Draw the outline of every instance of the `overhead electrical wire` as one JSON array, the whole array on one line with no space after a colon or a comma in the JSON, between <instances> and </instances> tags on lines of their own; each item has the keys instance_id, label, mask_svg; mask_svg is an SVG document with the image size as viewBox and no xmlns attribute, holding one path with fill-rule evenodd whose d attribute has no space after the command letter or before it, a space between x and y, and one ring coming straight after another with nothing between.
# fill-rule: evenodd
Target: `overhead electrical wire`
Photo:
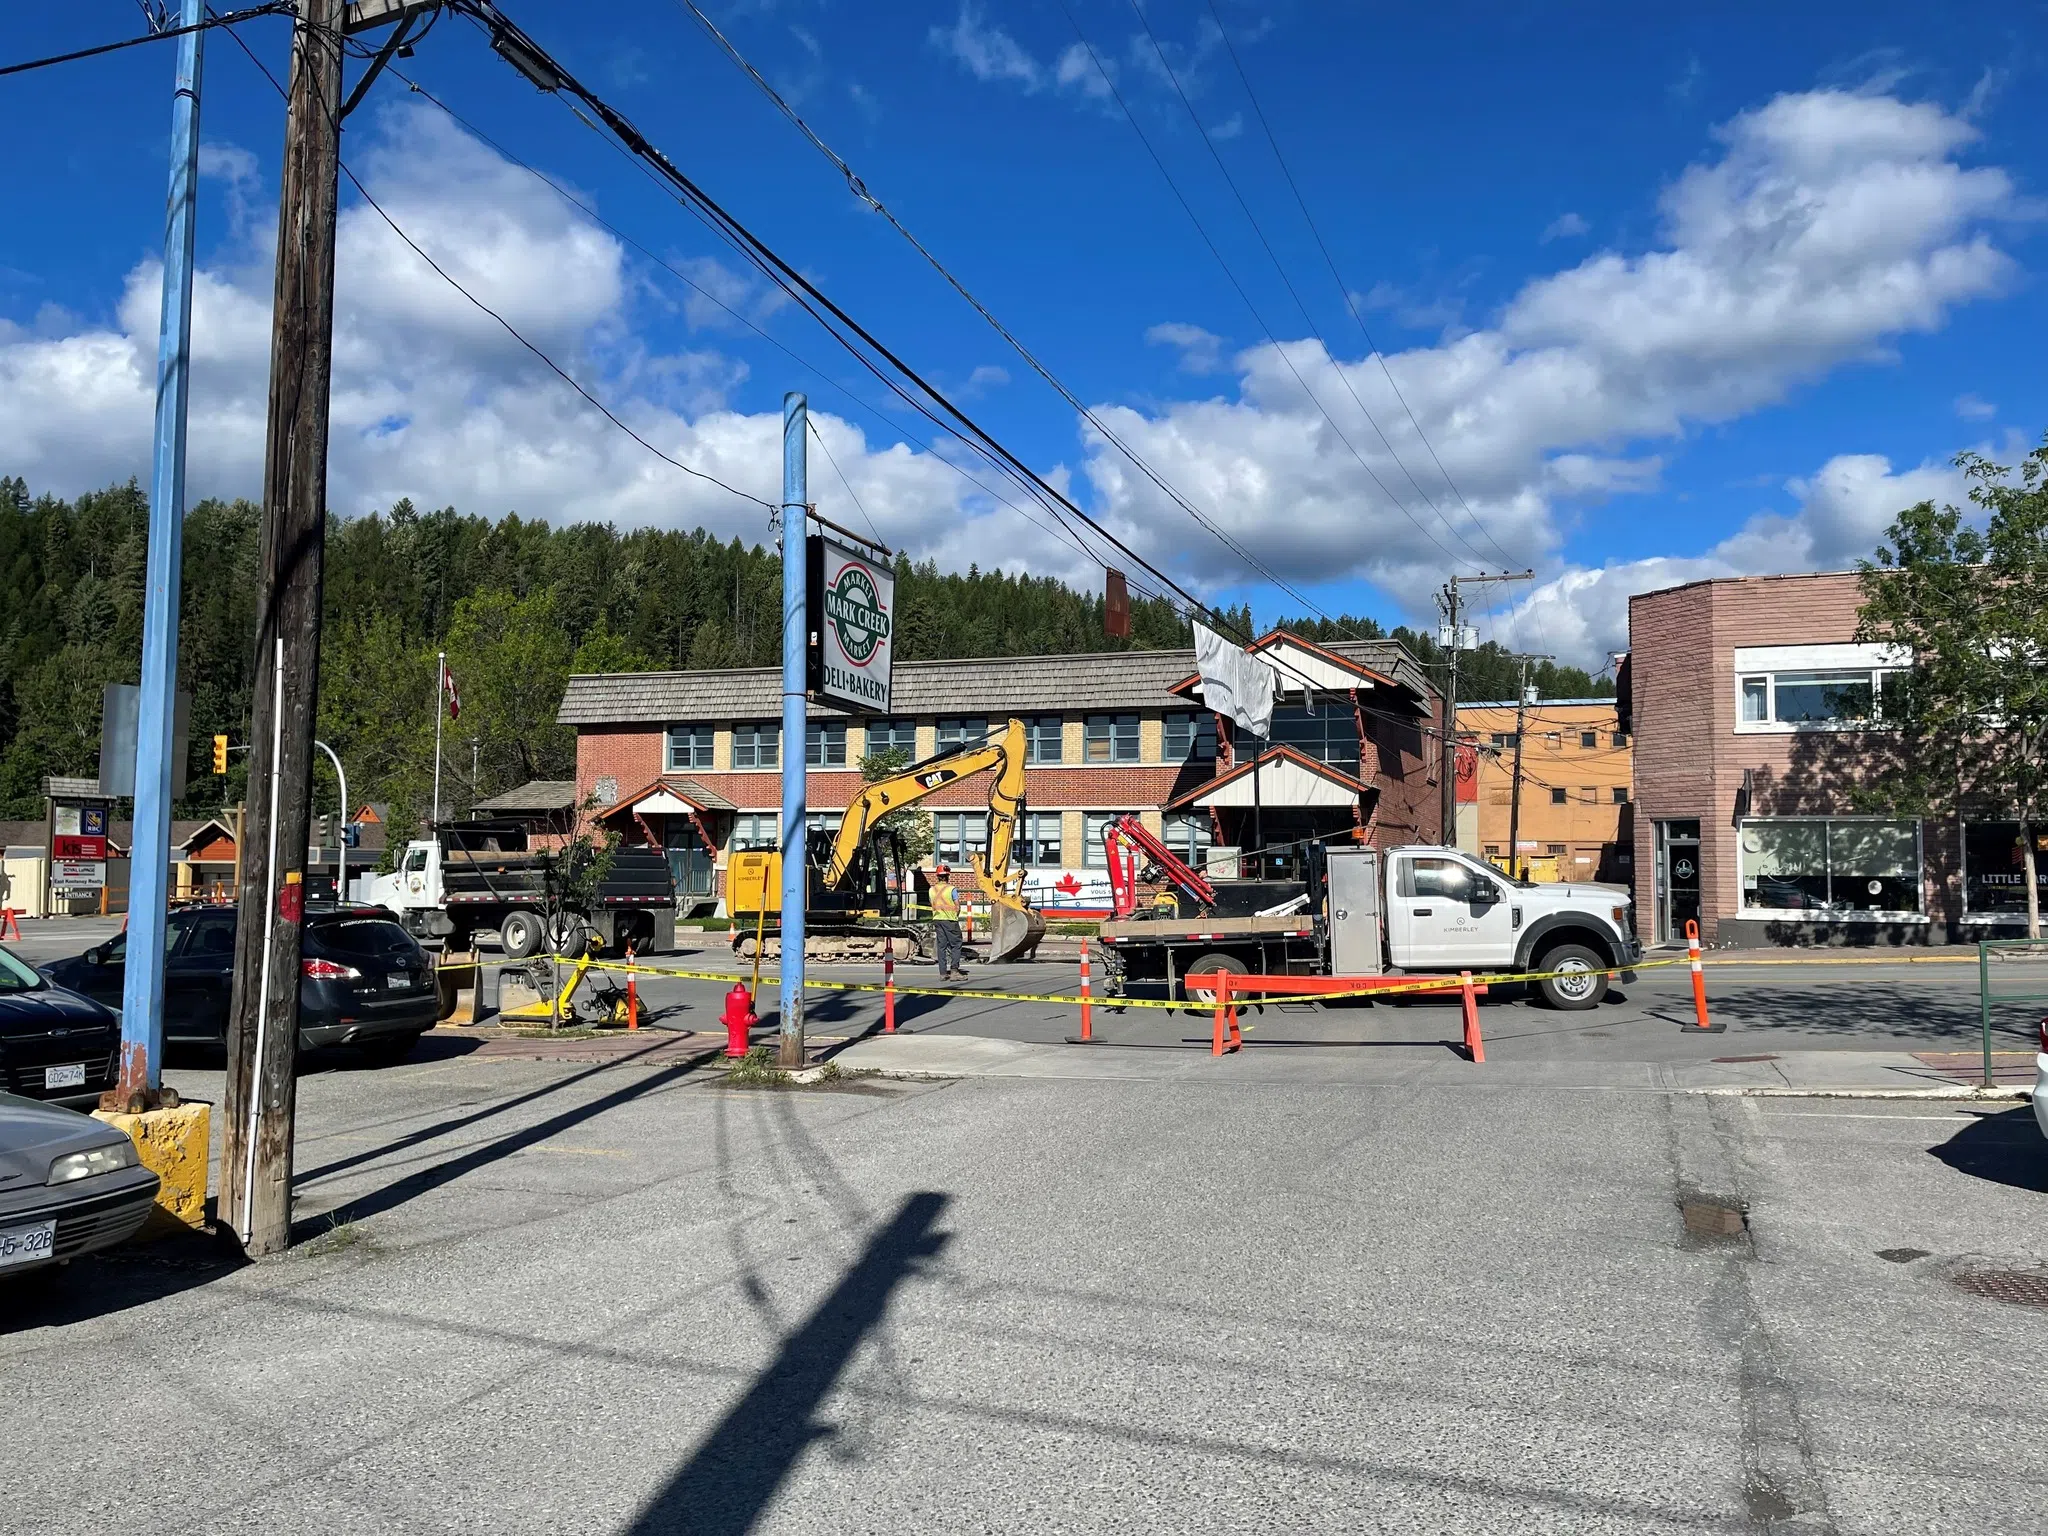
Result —
<instances>
[{"instance_id":1,"label":"overhead electrical wire","mask_svg":"<svg viewBox=\"0 0 2048 1536\"><path fill-rule=\"evenodd\" d=\"M573 207L751 332L873 417L890 432L916 445L992 500L1072 548L1091 564L1101 564L1099 556L1080 542L1064 523L1039 519L887 415L697 281L686 272L607 218L563 185L509 149L428 89L392 65L386 72L405 83L411 91L446 115L449 119ZM927 409L922 415L972 451L986 455L974 442L961 437ZM1160 595L1134 580L1133 590L1150 599ZM606 137L605 143L624 154L616 142ZM654 183L666 193L672 191L659 181ZM636 158L628 161L644 172Z\"/></svg>"},{"instance_id":2,"label":"overhead electrical wire","mask_svg":"<svg viewBox=\"0 0 2048 1536\"><path fill-rule=\"evenodd\" d=\"M1483 563L1485 559L1436 504L1404 462L1385 432L1350 380L1294 284L1271 241L1243 193L1200 116L1139 0L1128 0L1168 80L1212 159L1302 318L1362 416L1379 438L1388 455L1439 522L1468 552ZM1407 509L1365 461L1289 359L1290 370L1349 451L1391 501L1407 513ZM1278 350L1279 344L1256 309L1252 311Z\"/></svg>"},{"instance_id":3,"label":"overhead electrical wire","mask_svg":"<svg viewBox=\"0 0 2048 1536\"><path fill-rule=\"evenodd\" d=\"M1112 445L1157 488L1248 567L1300 603L1327 618L1331 617L1209 518L1123 440L982 303L946 265L874 195L848 163L829 147L692 0L678 0L679 5L690 14L793 124L840 171L854 195L882 216L1038 375L1106 441Z\"/></svg>"},{"instance_id":4,"label":"overhead electrical wire","mask_svg":"<svg viewBox=\"0 0 2048 1536\"><path fill-rule=\"evenodd\" d=\"M707 482L732 495L774 512L780 505L740 490L714 475L691 466L663 451L626 423L588 389L494 309L482 301L426 252L391 216L370 193L345 160L337 159L339 171L395 235L438 275L476 308L488 316L622 432L660 459L684 473ZM281 97L290 100L285 88L237 32L228 32Z\"/></svg>"},{"instance_id":5,"label":"overhead electrical wire","mask_svg":"<svg viewBox=\"0 0 2048 1536\"><path fill-rule=\"evenodd\" d=\"M155 28L145 34L66 53L0 66L0 78L94 57L133 47L223 27L231 29L242 22L264 16L292 14L297 8L287 0L272 0L272 3L212 15L195 24L175 27Z\"/></svg>"}]
</instances>

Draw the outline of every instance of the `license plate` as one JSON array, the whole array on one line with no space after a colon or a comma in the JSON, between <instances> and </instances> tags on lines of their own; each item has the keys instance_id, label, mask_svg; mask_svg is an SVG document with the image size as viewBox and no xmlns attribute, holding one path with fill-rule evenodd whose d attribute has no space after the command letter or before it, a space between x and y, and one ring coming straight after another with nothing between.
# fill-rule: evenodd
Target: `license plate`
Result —
<instances>
[{"instance_id":1,"label":"license plate","mask_svg":"<svg viewBox=\"0 0 2048 1536\"><path fill-rule=\"evenodd\" d=\"M45 1071L44 1084L46 1090L84 1086L86 1079L86 1067L83 1063L47 1067Z\"/></svg>"},{"instance_id":2,"label":"license plate","mask_svg":"<svg viewBox=\"0 0 2048 1536\"><path fill-rule=\"evenodd\" d=\"M52 1257L56 1221L51 1220L29 1225L0 1229L0 1267L37 1262Z\"/></svg>"},{"instance_id":3,"label":"license plate","mask_svg":"<svg viewBox=\"0 0 2048 1536\"><path fill-rule=\"evenodd\" d=\"M413 977L407 973L392 973L387 976L386 984L388 989L395 990L410 989L413 985Z\"/></svg>"}]
</instances>

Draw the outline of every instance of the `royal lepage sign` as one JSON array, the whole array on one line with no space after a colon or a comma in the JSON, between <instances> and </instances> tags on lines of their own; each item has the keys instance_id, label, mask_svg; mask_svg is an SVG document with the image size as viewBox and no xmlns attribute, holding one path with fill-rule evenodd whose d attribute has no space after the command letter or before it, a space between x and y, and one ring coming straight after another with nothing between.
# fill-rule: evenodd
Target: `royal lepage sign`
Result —
<instances>
[{"instance_id":1,"label":"royal lepage sign","mask_svg":"<svg viewBox=\"0 0 2048 1536\"><path fill-rule=\"evenodd\" d=\"M808 688L820 699L859 714L886 714L890 709L894 603L892 570L885 560L871 557L828 535L813 535L808 539L810 632Z\"/></svg>"}]
</instances>

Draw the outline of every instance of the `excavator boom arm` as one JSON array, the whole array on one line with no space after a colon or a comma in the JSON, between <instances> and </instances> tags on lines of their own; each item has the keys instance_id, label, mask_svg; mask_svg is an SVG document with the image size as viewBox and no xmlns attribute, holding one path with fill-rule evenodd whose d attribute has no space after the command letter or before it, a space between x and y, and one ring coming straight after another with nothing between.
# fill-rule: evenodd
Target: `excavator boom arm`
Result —
<instances>
[{"instance_id":1,"label":"excavator boom arm","mask_svg":"<svg viewBox=\"0 0 2048 1536\"><path fill-rule=\"evenodd\" d=\"M1008 879L1009 860L1024 792L1024 731L1021 721L1011 718L1000 736L914 765L894 776L866 786L849 806L836 837L829 862L822 876L826 888L837 889L876 822L890 812L913 806L946 785L992 768L999 770L989 798L990 832L987 862L978 854L973 856L974 869L986 888L995 888Z\"/></svg>"}]
</instances>

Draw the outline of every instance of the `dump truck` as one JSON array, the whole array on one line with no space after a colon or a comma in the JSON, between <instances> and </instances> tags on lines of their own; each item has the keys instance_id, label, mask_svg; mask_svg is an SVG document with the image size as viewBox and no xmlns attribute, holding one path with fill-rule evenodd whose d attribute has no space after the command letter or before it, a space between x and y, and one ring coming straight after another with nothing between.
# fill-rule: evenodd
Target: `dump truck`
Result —
<instances>
[{"instance_id":1,"label":"dump truck","mask_svg":"<svg viewBox=\"0 0 2048 1536\"><path fill-rule=\"evenodd\" d=\"M601 852L585 847L569 854L531 849L526 828L515 822L476 820L441 823L429 838L407 842L394 872L353 884L359 897L391 909L416 937L441 937L449 950L468 950L478 933L495 932L506 959L521 960L547 949L565 953L582 934L567 931L572 925L594 933L606 951L662 952L674 949L675 885L668 859L661 849L621 847L611 850L607 867L587 901L564 901L561 887L568 882L564 861L598 858Z\"/></svg>"},{"instance_id":2,"label":"dump truck","mask_svg":"<svg viewBox=\"0 0 2048 1536\"><path fill-rule=\"evenodd\" d=\"M1534 984L1544 1003L1561 1010L1592 1009L1606 996L1610 973L1624 972L1640 959L1630 892L1614 885L1519 882L1474 856L1439 845L1378 847L1310 844L1307 879L1293 882L1213 879L1188 867L1150 837L1148 848L1120 821L1104 832L1119 916L1101 926L1099 942L1110 995L1125 995L1132 984L1163 983L1169 995L1202 1005L1213 1001L1213 991L1187 979L1216 974L1374 976L1517 971L1552 973ZM1165 899L1143 904L1134 895L1146 876L1159 881Z\"/></svg>"},{"instance_id":3,"label":"dump truck","mask_svg":"<svg viewBox=\"0 0 2048 1536\"><path fill-rule=\"evenodd\" d=\"M937 953L927 873L906 857L901 837L879 823L891 812L911 807L946 786L985 772L994 774L988 800L990 822L987 852L971 851L969 861L988 906L987 959L1001 961L1031 957L1045 932L1045 918L1022 897L1023 873L1010 865L1015 831L1024 806L1025 731L1021 721L1013 718L983 741L933 756L864 788L849 807L836 834L816 830L806 838L805 958L827 960L880 958L889 944L907 956L929 957ZM779 954L782 871L781 852L734 853L729 864L727 902L740 958Z\"/></svg>"}]
</instances>

